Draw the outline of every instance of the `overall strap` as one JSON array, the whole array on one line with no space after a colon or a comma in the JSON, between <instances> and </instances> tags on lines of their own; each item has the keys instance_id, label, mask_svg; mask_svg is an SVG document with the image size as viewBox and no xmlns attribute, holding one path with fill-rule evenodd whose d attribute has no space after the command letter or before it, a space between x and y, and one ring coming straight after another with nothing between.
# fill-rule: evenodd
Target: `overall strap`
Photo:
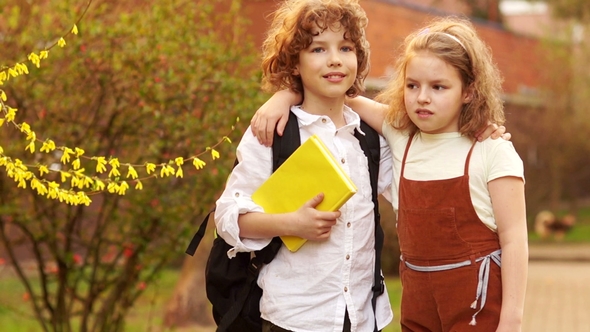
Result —
<instances>
[{"instance_id":1,"label":"overall strap","mask_svg":"<svg viewBox=\"0 0 590 332\"><path fill-rule=\"evenodd\" d=\"M364 153L367 158L372 192L372 200L374 204L375 232L375 258L374 281L372 289L373 294L372 301L373 312L376 312L376 305L377 297L384 293L384 280L381 273L381 256L384 240L384 233L380 223L380 216L378 200L378 182L380 159L380 138L378 133L367 124L361 120L361 129L366 135L360 134L356 129L354 135L359 141L361 147ZM376 321L375 322L375 331L378 331Z\"/></svg>"}]
</instances>

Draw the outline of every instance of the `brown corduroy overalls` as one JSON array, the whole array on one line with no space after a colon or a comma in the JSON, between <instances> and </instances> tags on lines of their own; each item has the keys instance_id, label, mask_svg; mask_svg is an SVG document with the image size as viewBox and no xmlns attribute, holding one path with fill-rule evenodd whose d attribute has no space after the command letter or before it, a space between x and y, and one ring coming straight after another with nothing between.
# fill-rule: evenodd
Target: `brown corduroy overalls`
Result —
<instances>
[{"instance_id":1,"label":"brown corduroy overalls","mask_svg":"<svg viewBox=\"0 0 590 332\"><path fill-rule=\"evenodd\" d=\"M401 321L402 331L495 331L499 321L502 297L499 242L497 234L484 225L478 216L472 204L469 186L469 163L475 142L467 155L463 176L449 179L426 181L417 181L405 179L404 174L406 160L413 136L408 141L403 158L399 187L399 211L397 228L402 257L400 268L402 284Z\"/></svg>"}]
</instances>

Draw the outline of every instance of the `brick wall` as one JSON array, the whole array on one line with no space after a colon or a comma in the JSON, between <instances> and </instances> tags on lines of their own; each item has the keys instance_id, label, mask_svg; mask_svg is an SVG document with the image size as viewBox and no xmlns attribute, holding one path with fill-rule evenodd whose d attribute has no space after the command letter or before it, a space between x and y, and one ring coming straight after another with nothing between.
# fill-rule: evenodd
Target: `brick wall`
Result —
<instances>
[{"instance_id":1,"label":"brick wall","mask_svg":"<svg viewBox=\"0 0 590 332\"><path fill-rule=\"evenodd\" d=\"M369 25L367 29L367 37L371 45L371 70L369 74L369 81L382 79L391 74L391 68L400 45L404 37L437 15L441 15L441 11L431 10L397 1L363 0L362 5L366 12L369 19ZM538 86L539 78L539 62L536 56L540 50L538 40L528 37L517 35L502 28L497 24L478 21L473 20L474 24L480 35L492 49L494 58L504 77L504 90L507 95L518 95L530 89ZM268 15L276 8L277 0L245 1L244 14L253 21L250 30L259 46L262 41L268 24Z\"/></svg>"}]
</instances>

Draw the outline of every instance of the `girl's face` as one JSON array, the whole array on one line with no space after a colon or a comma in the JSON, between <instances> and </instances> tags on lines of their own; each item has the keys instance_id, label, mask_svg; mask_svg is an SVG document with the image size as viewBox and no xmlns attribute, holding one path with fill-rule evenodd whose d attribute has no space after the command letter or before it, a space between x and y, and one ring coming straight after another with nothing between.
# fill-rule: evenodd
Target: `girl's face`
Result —
<instances>
[{"instance_id":1,"label":"girl's face","mask_svg":"<svg viewBox=\"0 0 590 332\"><path fill-rule=\"evenodd\" d=\"M307 48L302 50L299 55L299 64L296 66L295 73L301 76L304 92L305 99L316 98L324 99L329 98L344 98L346 92L353 84L356 78L357 70L357 60L354 42L344 39L344 29L336 28L326 30L313 37L313 41Z\"/></svg>"},{"instance_id":2,"label":"girl's face","mask_svg":"<svg viewBox=\"0 0 590 332\"><path fill-rule=\"evenodd\" d=\"M407 114L412 122L424 133L435 134L459 131L459 116L464 104L470 100L469 92L464 91L462 82L458 70L438 57L426 51L419 51L407 64L405 77L404 100Z\"/></svg>"}]
</instances>

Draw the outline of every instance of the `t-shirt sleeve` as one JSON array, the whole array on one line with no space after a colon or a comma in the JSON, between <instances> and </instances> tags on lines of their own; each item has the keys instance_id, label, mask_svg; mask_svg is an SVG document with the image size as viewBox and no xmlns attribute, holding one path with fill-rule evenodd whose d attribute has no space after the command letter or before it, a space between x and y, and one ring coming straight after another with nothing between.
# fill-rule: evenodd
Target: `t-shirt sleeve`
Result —
<instances>
[{"instance_id":1,"label":"t-shirt sleeve","mask_svg":"<svg viewBox=\"0 0 590 332\"><path fill-rule=\"evenodd\" d=\"M511 142L502 139L491 141L496 144L491 144L488 157L488 166L489 164L487 182L503 177L511 176L520 178L525 182L524 172L524 168L522 160Z\"/></svg>"}]
</instances>

